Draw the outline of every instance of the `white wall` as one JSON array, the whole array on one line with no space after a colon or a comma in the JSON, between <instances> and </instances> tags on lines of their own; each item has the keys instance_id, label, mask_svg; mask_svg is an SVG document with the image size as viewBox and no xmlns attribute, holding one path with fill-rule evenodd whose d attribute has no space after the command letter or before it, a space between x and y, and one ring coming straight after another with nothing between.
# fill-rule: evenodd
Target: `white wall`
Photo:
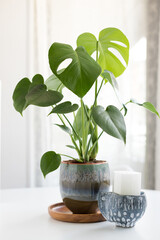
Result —
<instances>
[{"instance_id":1,"label":"white wall","mask_svg":"<svg viewBox=\"0 0 160 240\"><path fill-rule=\"evenodd\" d=\"M129 39L132 47L141 37L145 36L145 0L131 0L133 1L124 0L118 1L114 0L110 1L100 0L90 1L83 0L79 1L71 0L47 0L0 0L0 72L1 94L1 138L2 142L1 147L1 173L2 188L23 187L32 186L32 176L37 175L36 179L41 183L40 178L42 175L39 168L39 161L42 150L40 144L45 148L47 144L47 140L46 132L48 131L51 136L51 143L53 150L62 152L60 143L68 141L65 137L60 138L62 133L55 129L52 122L48 126L41 116L39 124L34 120L33 130L35 125L38 125L29 139L28 114L28 109L24 114L24 119L14 110L12 100L12 94L16 84L21 78L38 73L45 74L44 63L47 59L47 52L44 47L45 43L45 35L48 40L48 46L55 41L65 42L71 44L76 41L77 36L82 32L89 31L95 34L105 27L113 26L118 27L125 32ZM140 170L134 166L141 166L144 162L139 164L139 159L145 160L143 156L141 157L140 152L144 152L141 147L136 139L129 139L127 147L122 151L122 144L107 136L101 142L99 159L106 159L115 164L119 163L132 164L134 169ZM135 67L140 66L139 62L134 63L130 59L130 65L123 76L122 91L126 97L133 97L137 98L136 89L126 82L132 81L133 85L140 89L139 85L144 74L139 74L138 67L136 72ZM48 34L46 34L44 24L45 5L47 5L47 20L48 24L47 28ZM138 120L132 125L132 129L138 126ZM117 152L121 151L121 156L117 158ZM38 138L39 134L36 135L36 131L40 132L41 139ZM52 174L49 182L53 183ZM57 133L60 139L54 138ZM109 96L105 89L104 95ZM133 78L135 72L139 75ZM48 181L42 179L43 183ZM133 116L140 116L138 113ZM137 151L140 147L142 151ZM83 20L81 17L83 11ZM92 7L90 12L90 5Z\"/></svg>"},{"instance_id":2,"label":"white wall","mask_svg":"<svg viewBox=\"0 0 160 240\"><path fill-rule=\"evenodd\" d=\"M17 82L26 75L27 76L27 31L27 0L1 0L0 3L0 62L0 71L1 93L1 173L1 188L23 187L27 186L27 150L27 117L22 118L19 113L14 110L12 100L12 96L14 88Z\"/></svg>"}]
</instances>

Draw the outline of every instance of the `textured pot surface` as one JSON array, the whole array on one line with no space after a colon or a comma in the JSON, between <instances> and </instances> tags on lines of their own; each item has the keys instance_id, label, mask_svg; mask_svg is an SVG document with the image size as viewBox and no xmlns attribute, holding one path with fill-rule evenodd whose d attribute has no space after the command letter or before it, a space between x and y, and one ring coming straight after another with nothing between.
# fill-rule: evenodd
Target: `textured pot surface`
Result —
<instances>
[{"instance_id":1,"label":"textured pot surface","mask_svg":"<svg viewBox=\"0 0 160 240\"><path fill-rule=\"evenodd\" d=\"M67 162L62 162L60 169L60 188L61 194L63 201L68 208L74 213L95 213L98 207L98 203L97 200L100 187L106 191L110 190L109 189L110 181L109 167L107 162L101 161L94 163L73 163L69 161Z\"/></svg>"},{"instance_id":2,"label":"textured pot surface","mask_svg":"<svg viewBox=\"0 0 160 240\"><path fill-rule=\"evenodd\" d=\"M145 211L146 207L146 197L144 192L141 192L140 196L124 195L120 195L113 192L108 192L108 193L101 191L98 198L99 208L102 214L105 218L106 219L111 222L115 222L117 226L128 228L133 227L137 221L138 220L142 217Z\"/></svg>"}]
</instances>

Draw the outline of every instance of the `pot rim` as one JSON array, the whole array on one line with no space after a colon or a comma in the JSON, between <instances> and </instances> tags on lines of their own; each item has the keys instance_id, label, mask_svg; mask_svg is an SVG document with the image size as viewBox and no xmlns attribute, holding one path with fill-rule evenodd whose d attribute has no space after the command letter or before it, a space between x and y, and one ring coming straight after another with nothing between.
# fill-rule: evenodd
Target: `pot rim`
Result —
<instances>
[{"instance_id":1,"label":"pot rim","mask_svg":"<svg viewBox=\"0 0 160 240\"><path fill-rule=\"evenodd\" d=\"M108 165L108 162L104 160L98 160L95 162L82 162L84 163L78 162L74 162L74 160L65 160L60 163L75 165L73 164L78 165L97 165L107 163Z\"/></svg>"}]
</instances>

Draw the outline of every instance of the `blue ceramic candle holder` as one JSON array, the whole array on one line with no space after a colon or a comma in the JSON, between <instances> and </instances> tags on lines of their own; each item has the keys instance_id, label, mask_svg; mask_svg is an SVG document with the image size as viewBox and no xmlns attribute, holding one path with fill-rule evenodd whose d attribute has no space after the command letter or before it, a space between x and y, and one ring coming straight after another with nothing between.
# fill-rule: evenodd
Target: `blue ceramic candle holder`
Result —
<instances>
[{"instance_id":1,"label":"blue ceramic candle holder","mask_svg":"<svg viewBox=\"0 0 160 240\"><path fill-rule=\"evenodd\" d=\"M100 191L99 193L98 202L99 208L102 214L107 221L116 223L116 226L124 227L125 228L129 228L134 226L137 220L139 220L143 215L145 211L146 207L146 197L144 192L141 192L140 196L124 195L120 195L113 192L106 192Z\"/></svg>"}]
</instances>

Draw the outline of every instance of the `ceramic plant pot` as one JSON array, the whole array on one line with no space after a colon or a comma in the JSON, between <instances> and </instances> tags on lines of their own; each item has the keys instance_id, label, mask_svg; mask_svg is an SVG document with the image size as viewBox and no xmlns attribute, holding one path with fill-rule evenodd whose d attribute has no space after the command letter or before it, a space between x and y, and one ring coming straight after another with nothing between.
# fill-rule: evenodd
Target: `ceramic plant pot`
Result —
<instances>
[{"instance_id":1,"label":"ceramic plant pot","mask_svg":"<svg viewBox=\"0 0 160 240\"><path fill-rule=\"evenodd\" d=\"M100 187L107 192L109 190L110 180L110 176L108 163L104 161L99 161L92 163L76 163L72 161L65 161L61 163L60 172L60 190L63 201L68 208L74 213L84 214L91 213L95 213L98 208L98 195Z\"/></svg>"},{"instance_id":2,"label":"ceramic plant pot","mask_svg":"<svg viewBox=\"0 0 160 240\"><path fill-rule=\"evenodd\" d=\"M144 192L141 192L140 196L124 195L120 195L113 192L108 192L108 193L101 191L98 198L99 208L104 218L111 222L115 222L117 226L128 228L133 227L137 221L138 220L142 217L145 211L146 207L146 197Z\"/></svg>"}]
</instances>

